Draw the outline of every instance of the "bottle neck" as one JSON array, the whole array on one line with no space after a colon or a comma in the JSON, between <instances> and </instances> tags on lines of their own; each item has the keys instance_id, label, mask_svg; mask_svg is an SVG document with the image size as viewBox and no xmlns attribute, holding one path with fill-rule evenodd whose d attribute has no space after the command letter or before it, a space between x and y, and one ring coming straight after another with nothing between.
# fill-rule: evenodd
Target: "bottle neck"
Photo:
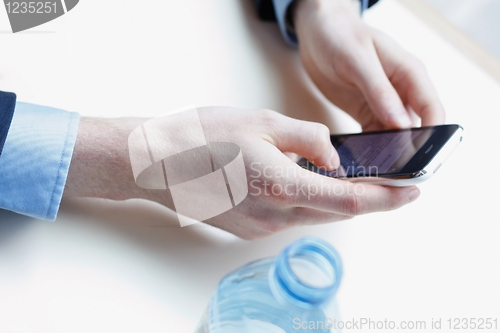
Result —
<instances>
[{"instance_id":1,"label":"bottle neck","mask_svg":"<svg viewBox=\"0 0 500 333\"><path fill-rule=\"evenodd\" d=\"M300 307L307 308L321 307L333 299L338 289L342 276L342 265L340 257L333 247L325 241L315 237L305 237L291 244L280 253L276 258L270 273L270 280L271 288L276 297L280 299Z\"/></svg>"}]
</instances>

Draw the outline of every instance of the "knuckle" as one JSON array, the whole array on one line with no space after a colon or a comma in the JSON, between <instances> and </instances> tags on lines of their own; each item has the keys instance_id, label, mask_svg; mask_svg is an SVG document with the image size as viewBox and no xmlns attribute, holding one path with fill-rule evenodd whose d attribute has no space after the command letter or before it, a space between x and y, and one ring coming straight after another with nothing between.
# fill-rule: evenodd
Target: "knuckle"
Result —
<instances>
[{"instance_id":1,"label":"knuckle","mask_svg":"<svg viewBox=\"0 0 500 333\"><path fill-rule=\"evenodd\" d=\"M407 72L417 74L427 71L426 66L420 59L414 56L410 55L409 55L405 63L404 67Z\"/></svg>"},{"instance_id":2,"label":"knuckle","mask_svg":"<svg viewBox=\"0 0 500 333\"><path fill-rule=\"evenodd\" d=\"M335 217L335 222L350 220L354 218L354 216L345 215L341 215L343 216L340 216L336 218Z\"/></svg>"},{"instance_id":3,"label":"knuckle","mask_svg":"<svg viewBox=\"0 0 500 333\"><path fill-rule=\"evenodd\" d=\"M433 105L429 104L430 105L425 105L420 111L420 117L425 119L434 115L438 115L441 116L445 113L443 111L438 108L433 107Z\"/></svg>"},{"instance_id":4,"label":"knuckle","mask_svg":"<svg viewBox=\"0 0 500 333\"><path fill-rule=\"evenodd\" d=\"M394 210L402 206L406 203L406 196L404 195L405 191L400 188L387 188L387 192L383 195L383 206L381 206L380 210L389 211Z\"/></svg>"},{"instance_id":5,"label":"knuckle","mask_svg":"<svg viewBox=\"0 0 500 333\"><path fill-rule=\"evenodd\" d=\"M362 214L365 210L365 208L362 202L358 196L359 195L353 194L349 194L344 198L342 203L344 212L348 215L351 216L356 216Z\"/></svg>"},{"instance_id":6,"label":"knuckle","mask_svg":"<svg viewBox=\"0 0 500 333\"><path fill-rule=\"evenodd\" d=\"M251 223L259 230L259 234L270 235L284 230L288 228L288 224L286 220L276 215L269 214L264 215L257 215L252 217Z\"/></svg>"},{"instance_id":7,"label":"knuckle","mask_svg":"<svg viewBox=\"0 0 500 333\"><path fill-rule=\"evenodd\" d=\"M256 234L243 232L244 233L235 233L235 235L246 241L251 241L256 240L260 238L260 237L261 236Z\"/></svg>"},{"instance_id":8,"label":"knuckle","mask_svg":"<svg viewBox=\"0 0 500 333\"><path fill-rule=\"evenodd\" d=\"M280 118L281 114L275 111L268 109L263 109L258 111L259 118L261 125L262 126L270 130L275 134L279 133L280 122Z\"/></svg>"},{"instance_id":9,"label":"knuckle","mask_svg":"<svg viewBox=\"0 0 500 333\"><path fill-rule=\"evenodd\" d=\"M325 151L329 150L331 145L330 136L330 131L328 127L326 125L318 123L314 123L315 128L313 128L314 141L315 145L317 148L317 153L322 155Z\"/></svg>"},{"instance_id":10,"label":"knuckle","mask_svg":"<svg viewBox=\"0 0 500 333\"><path fill-rule=\"evenodd\" d=\"M350 220L354 218L354 216L347 216L343 217L343 220Z\"/></svg>"},{"instance_id":11,"label":"knuckle","mask_svg":"<svg viewBox=\"0 0 500 333\"><path fill-rule=\"evenodd\" d=\"M317 132L322 138L327 139L329 138L330 132L329 128L325 125L320 123L317 123Z\"/></svg>"},{"instance_id":12,"label":"knuckle","mask_svg":"<svg viewBox=\"0 0 500 333\"><path fill-rule=\"evenodd\" d=\"M257 111L261 119L264 123L268 123L273 122L277 119L278 115L278 112L268 109L262 109Z\"/></svg>"},{"instance_id":13,"label":"knuckle","mask_svg":"<svg viewBox=\"0 0 500 333\"><path fill-rule=\"evenodd\" d=\"M414 67L416 67L420 69L425 69L426 67L426 66L423 61L418 58L414 56L412 56L411 55L410 60L413 64Z\"/></svg>"},{"instance_id":14,"label":"knuckle","mask_svg":"<svg viewBox=\"0 0 500 333\"><path fill-rule=\"evenodd\" d=\"M275 220L273 221L268 221L262 224L263 229L268 233L271 234L277 233L285 230L286 228L287 230L287 223L280 221Z\"/></svg>"},{"instance_id":15,"label":"knuckle","mask_svg":"<svg viewBox=\"0 0 500 333\"><path fill-rule=\"evenodd\" d=\"M237 234L235 235L247 241L252 241L260 239L267 237L271 235L271 233L261 228L258 229L246 230Z\"/></svg>"},{"instance_id":16,"label":"knuckle","mask_svg":"<svg viewBox=\"0 0 500 333\"><path fill-rule=\"evenodd\" d=\"M392 93L392 90L388 88L390 87L386 85L378 85L373 87L372 87L371 91L373 95L379 98L385 98Z\"/></svg>"},{"instance_id":17,"label":"knuckle","mask_svg":"<svg viewBox=\"0 0 500 333\"><path fill-rule=\"evenodd\" d=\"M391 195L391 200L389 200L389 205L388 210L394 210L402 206L406 203L406 196L401 192L403 191L398 191L398 193L395 193Z\"/></svg>"},{"instance_id":18,"label":"knuckle","mask_svg":"<svg viewBox=\"0 0 500 333\"><path fill-rule=\"evenodd\" d=\"M378 85L369 88L370 94L372 96L380 101L384 101L391 100L394 96L395 93L393 88L389 85Z\"/></svg>"}]
</instances>

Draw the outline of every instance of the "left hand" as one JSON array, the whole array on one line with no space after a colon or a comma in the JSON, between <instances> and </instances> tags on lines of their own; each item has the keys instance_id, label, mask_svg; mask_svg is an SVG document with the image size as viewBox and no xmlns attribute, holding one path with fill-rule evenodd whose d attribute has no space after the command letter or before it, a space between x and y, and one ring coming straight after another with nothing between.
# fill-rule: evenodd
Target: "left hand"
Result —
<instances>
[{"instance_id":1,"label":"left hand","mask_svg":"<svg viewBox=\"0 0 500 333\"><path fill-rule=\"evenodd\" d=\"M416 126L420 117L422 126L442 124L445 119L444 109L422 63L416 58L405 51L390 38L384 34L364 24L359 15L352 5L352 0L297 0L296 6L293 14L295 26L299 42L301 60L310 77L326 97L333 103L345 111L361 124L363 130L375 130Z\"/></svg>"}]
</instances>

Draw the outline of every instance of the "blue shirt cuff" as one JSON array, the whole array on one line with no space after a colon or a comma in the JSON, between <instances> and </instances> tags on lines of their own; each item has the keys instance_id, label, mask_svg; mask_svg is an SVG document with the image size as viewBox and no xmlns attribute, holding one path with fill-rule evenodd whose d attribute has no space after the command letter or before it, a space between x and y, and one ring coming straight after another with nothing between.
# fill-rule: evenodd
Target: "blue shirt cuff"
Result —
<instances>
[{"instance_id":1,"label":"blue shirt cuff","mask_svg":"<svg viewBox=\"0 0 500 333\"><path fill-rule=\"evenodd\" d=\"M294 47L298 47L298 42L296 34L288 30L286 26L286 14L289 7L293 0L273 0L273 3L275 11L276 19L283 37L288 44Z\"/></svg>"},{"instance_id":2,"label":"blue shirt cuff","mask_svg":"<svg viewBox=\"0 0 500 333\"><path fill-rule=\"evenodd\" d=\"M10 210L25 215L41 219L53 221L57 215L62 197L77 135L80 118L78 114L48 107L24 103L17 103L12 121L0 160L0 208Z\"/></svg>"}]
</instances>

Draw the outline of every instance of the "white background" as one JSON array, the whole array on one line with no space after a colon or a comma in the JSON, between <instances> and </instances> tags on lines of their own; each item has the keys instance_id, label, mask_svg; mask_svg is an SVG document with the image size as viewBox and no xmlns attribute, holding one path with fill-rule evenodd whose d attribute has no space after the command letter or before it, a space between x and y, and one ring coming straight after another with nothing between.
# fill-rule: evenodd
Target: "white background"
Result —
<instances>
[{"instance_id":1,"label":"white background","mask_svg":"<svg viewBox=\"0 0 500 333\"><path fill-rule=\"evenodd\" d=\"M456 0L452 1L446 0L425 0L437 8L447 19L465 32L477 42L498 57L500 57L500 20L498 20L500 13L500 2L496 0Z\"/></svg>"},{"instance_id":2,"label":"white background","mask_svg":"<svg viewBox=\"0 0 500 333\"><path fill-rule=\"evenodd\" d=\"M500 255L498 200L499 177L498 132L500 101L500 85L392 0L384 0L366 15L366 21L390 35L425 62L448 113L448 122L462 124L466 130L464 142L431 180L421 186L422 194L418 201L397 211L367 215L335 224L294 229L263 240L247 242L202 224L181 228L168 210L156 204L139 201L120 203L86 200L65 202L55 223L44 222L0 211L0 332L189 332L193 330L219 280L225 273L254 259L277 254L286 244L304 235L316 235L327 239L337 248L344 260L345 277L339 293L340 310L344 319L368 317L374 320L427 320L442 318L444 333L447 319L453 317L500 318ZM275 24L259 22L249 0L115 1L82 0L72 11L57 20L23 33L11 34L6 14L0 9L0 90L16 91L19 100L58 107L97 117L152 116L185 105L226 105L247 108L271 108L293 116L327 122L335 133L354 131L359 128L346 116L327 104L305 77L295 50L285 45Z\"/></svg>"}]
</instances>

